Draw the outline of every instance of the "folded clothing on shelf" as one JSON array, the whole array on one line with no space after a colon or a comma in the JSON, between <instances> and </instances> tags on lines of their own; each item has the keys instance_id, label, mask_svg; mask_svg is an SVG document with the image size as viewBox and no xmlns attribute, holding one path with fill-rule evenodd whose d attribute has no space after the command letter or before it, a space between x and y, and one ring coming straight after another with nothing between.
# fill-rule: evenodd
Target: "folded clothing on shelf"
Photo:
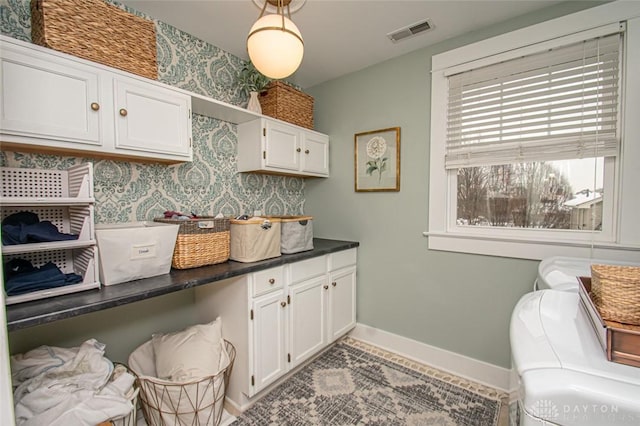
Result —
<instances>
[{"instance_id":1,"label":"folded clothing on shelf","mask_svg":"<svg viewBox=\"0 0 640 426\"><path fill-rule=\"evenodd\" d=\"M74 273L64 274L54 263L49 262L39 267L34 267L28 260L17 258L10 260L4 264L4 283L6 295L11 296L27 293L34 291L60 287L67 285L82 283L83 277Z\"/></svg>"},{"instance_id":2,"label":"folded clothing on shelf","mask_svg":"<svg viewBox=\"0 0 640 426\"><path fill-rule=\"evenodd\" d=\"M24 211L8 215L2 222L2 245L13 245L29 243L60 241L73 240L78 239L78 235L68 234L60 232L56 226L51 221L40 221L38 215L31 212Z\"/></svg>"}]
</instances>

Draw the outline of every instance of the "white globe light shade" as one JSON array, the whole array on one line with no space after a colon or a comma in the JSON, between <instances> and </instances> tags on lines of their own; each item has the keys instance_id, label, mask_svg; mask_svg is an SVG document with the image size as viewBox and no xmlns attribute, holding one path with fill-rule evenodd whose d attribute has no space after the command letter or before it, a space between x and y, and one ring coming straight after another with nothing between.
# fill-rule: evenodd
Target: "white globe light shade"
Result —
<instances>
[{"instance_id":1,"label":"white globe light shade","mask_svg":"<svg viewBox=\"0 0 640 426\"><path fill-rule=\"evenodd\" d=\"M273 79L281 79L289 76L295 72L302 61L304 50L301 33L293 22L284 16L284 24L285 30L282 30L283 15L271 14L262 17L255 22L250 31L247 43L247 48L249 56L256 69L266 76Z\"/></svg>"}]
</instances>

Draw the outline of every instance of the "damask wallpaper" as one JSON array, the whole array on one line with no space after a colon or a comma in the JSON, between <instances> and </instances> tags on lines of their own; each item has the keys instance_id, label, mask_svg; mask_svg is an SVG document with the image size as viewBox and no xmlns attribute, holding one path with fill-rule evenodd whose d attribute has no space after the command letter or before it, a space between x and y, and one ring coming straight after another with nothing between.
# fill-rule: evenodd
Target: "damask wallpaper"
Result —
<instances>
[{"instance_id":1,"label":"damask wallpaper","mask_svg":"<svg viewBox=\"0 0 640 426\"><path fill-rule=\"evenodd\" d=\"M300 178L238 173L236 157L236 125L204 116L193 115L193 136L194 162L172 165L152 164L12 152L0 152L0 166L54 169L63 169L78 163L89 161L94 163L94 187L96 199L96 220L100 223L123 222L147 220L160 216L167 209L202 215L214 215L221 212L226 215L251 214L255 209L267 214L302 214L304 204L304 180ZM244 63L241 59L160 21L155 20L157 34L158 80L171 85L243 107L247 100L235 86L235 76ZM31 41L30 0L0 0L0 32L14 38ZM153 19L114 2L108 1L133 13Z\"/></svg>"}]
</instances>

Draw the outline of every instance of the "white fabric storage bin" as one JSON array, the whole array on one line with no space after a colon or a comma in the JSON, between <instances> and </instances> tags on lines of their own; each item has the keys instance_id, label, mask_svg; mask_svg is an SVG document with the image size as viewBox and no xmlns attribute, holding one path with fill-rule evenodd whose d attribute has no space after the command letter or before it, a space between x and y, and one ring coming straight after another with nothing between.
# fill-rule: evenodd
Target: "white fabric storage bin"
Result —
<instances>
[{"instance_id":1,"label":"white fabric storage bin","mask_svg":"<svg viewBox=\"0 0 640 426\"><path fill-rule=\"evenodd\" d=\"M179 225L150 222L133 222L131 223L97 225L95 232L98 245L100 261L100 278L103 285L110 285L169 273Z\"/></svg>"},{"instance_id":2,"label":"white fabric storage bin","mask_svg":"<svg viewBox=\"0 0 640 426\"><path fill-rule=\"evenodd\" d=\"M252 262L280 256L281 230L281 220L276 218L270 218L254 217L247 220L238 220L234 219L230 221L230 259L240 262Z\"/></svg>"},{"instance_id":3,"label":"white fabric storage bin","mask_svg":"<svg viewBox=\"0 0 640 426\"><path fill-rule=\"evenodd\" d=\"M314 249L313 242L313 233L312 216L275 216L281 220L281 254L291 254Z\"/></svg>"}]
</instances>

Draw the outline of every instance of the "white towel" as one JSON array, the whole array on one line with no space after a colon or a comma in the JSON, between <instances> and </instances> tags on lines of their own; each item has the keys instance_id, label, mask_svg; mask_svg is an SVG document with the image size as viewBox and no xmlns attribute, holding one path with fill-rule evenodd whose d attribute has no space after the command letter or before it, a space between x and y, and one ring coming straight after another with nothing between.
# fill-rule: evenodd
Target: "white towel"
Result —
<instances>
[{"instance_id":1,"label":"white towel","mask_svg":"<svg viewBox=\"0 0 640 426\"><path fill-rule=\"evenodd\" d=\"M67 349L44 346L11 358L13 383L18 385L14 391L15 412L17 425L94 425L112 418L127 415L132 409L132 405L125 395L130 389L133 383L133 377L127 373L121 375L111 383L108 382L114 366L104 355L105 345L92 338L77 348Z\"/></svg>"}]
</instances>

